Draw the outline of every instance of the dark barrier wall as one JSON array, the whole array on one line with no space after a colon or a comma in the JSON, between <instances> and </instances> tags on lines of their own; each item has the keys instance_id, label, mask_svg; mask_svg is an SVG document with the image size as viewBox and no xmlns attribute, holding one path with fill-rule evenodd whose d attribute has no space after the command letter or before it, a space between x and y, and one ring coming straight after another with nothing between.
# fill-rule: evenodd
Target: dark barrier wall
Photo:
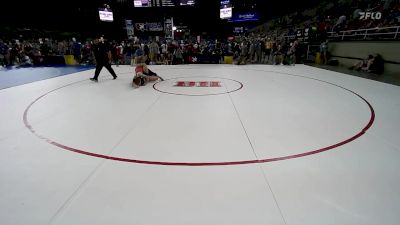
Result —
<instances>
[{"instance_id":1,"label":"dark barrier wall","mask_svg":"<svg viewBox=\"0 0 400 225\"><path fill-rule=\"evenodd\" d=\"M352 65L361 59L366 59L369 54L375 54L377 53L381 55L385 61L385 69L384 74L396 75L400 76L400 41L351 41L345 42L330 42L328 46L330 54L332 55L332 59L336 59L339 61L339 65L348 67Z\"/></svg>"}]
</instances>

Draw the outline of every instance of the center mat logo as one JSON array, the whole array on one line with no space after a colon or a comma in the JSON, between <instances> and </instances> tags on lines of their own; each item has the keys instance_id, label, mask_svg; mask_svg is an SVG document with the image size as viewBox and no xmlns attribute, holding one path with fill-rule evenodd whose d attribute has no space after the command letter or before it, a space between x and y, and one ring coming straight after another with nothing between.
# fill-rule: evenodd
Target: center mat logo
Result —
<instances>
[{"instance_id":1,"label":"center mat logo","mask_svg":"<svg viewBox=\"0 0 400 225\"><path fill-rule=\"evenodd\" d=\"M221 87L220 81L177 81L174 86L179 87Z\"/></svg>"}]
</instances>

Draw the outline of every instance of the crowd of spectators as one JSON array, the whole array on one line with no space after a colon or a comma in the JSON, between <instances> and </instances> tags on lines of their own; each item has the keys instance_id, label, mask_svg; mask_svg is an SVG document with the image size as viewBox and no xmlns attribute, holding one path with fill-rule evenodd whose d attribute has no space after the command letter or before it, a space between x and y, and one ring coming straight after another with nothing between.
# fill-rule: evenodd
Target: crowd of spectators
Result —
<instances>
[{"instance_id":1,"label":"crowd of spectators","mask_svg":"<svg viewBox=\"0 0 400 225\"><path fill-rule=\"evenodd\" d=\"M199 42L196 40L190 39L175 41L162 41L126 40L120 41L110 40L106 40L110 47L114 64L119 65L123 64L128 65L133 65L136 49L142 49L147 59L146 64L168 64L207 63L224 63L225 56L232 57L237 64L250 63L289 64L293 64L300 61L300 45L298 41L286 42L259 36L249 35L247 36L243 35L224 40L203 40ZM65 64L64 55L73 56L75 63L82 65L94 65L95 61L91 47L93 43L90 39L82 42L73 38L69 40L53 40L48 38L33 40L0 40L0 52L1 66L7 67L14 66L18 67L37 66L60 64Z\"/></svg>"},{"instance_id":2,"label":"crowd of spectators","mask_svg":"<svg viewBox=\"0 0 400 225\"><path fill-rule=\"evenodd\" d=\"M314 7L303 11L299 11L276 19L271 20L262 25L252 29L253 35L261 36L279 42L288 43L293 42L296 38L311 45L320 46L319 48L315 48L307 54L316 58L318 51L321 58L321 63L328 64L329 54L327 46L327 39L338 40L346 39L342 32L346 32L352 39L361 39L374 40L388 38L400 38L400 35L395 34L400 26L400 0L335 0L333 1L325 1ZM382 73L384 60L379 52L371 52L370 56L372 61L372 70L367 66L361 66L359 70L367 72ZM373 35L366 36L365 29L368 29L368 33ZM357 66L361 62L356 62Z\"/></svg>"},{"instance_id":3,"label":"crowd of spectators","mask_svg":"<svg viewBox=\"0 0 400 225\"><path fill-rule=\"evenodd\" d=\"M335 0L330 2L324 1L317 6L306 10L297 12L278 18L269 21L264 24L253 29L254 32L262 33L267 36L276 38L287 37L294 37L298 36L298 31L307 32L308 41L325 41L327 37L337 34L341 31L350 30L357 30L362 29L391 27L400 25L400 0ZM363 13L370 13L369 16L362 17ZM377 30L377 32L382 32L382 30Z\"/></svg>"},{"instance_id":4,"label":"crowd of spectators","mask_svg":"<svg viewBox=\"0 0 400 225\"><path fill-rule=\"evenodd\" d=\"M93 60L90 49L90 45L89 41L84 44L77 42L74 38L68 41L66 40L53 40L49 38L32 39L22 40L16 39L6 40L0 39L0 65L5 67L16 66L20 67L33 66L38 66L60 64L65 64L63 55L75 55L79 64L89 60Z\"/></svg>"},{"instance_id":5,"label":"crowd of spectators","mask_svg":"<svg viewBox=\"0 0 400 225\"><path fill-rule=\"evenodd\" d=\"M301 12L297 12L268 22L245 35L239 35L225 40L205 39L200 41L194 38L188 38L181 40L156 40L147 38L147 40L108 40L112 53L113 63L117 65L123 64L133 65L136 50L140 48L147 57L146 64L172 64L195 63L223 63L226 57L232 57L235 64L259 63L280 65L284 64L293 65L304 60L306 52L304 43L309 43L313 42L322 43L320 51L326 63L327 59L327 50L322 47L329 35L343 30L400 25L400 5L399 0L388 0L384 1L378 0L361 1L357 0L337 0L333 2L323 2L314 8ZM92 43L91 39L79 40L72 38L65 40L57 40L50 38L21 39L0 40L0 66L19 66L17 67L63 64L65 55L73 56L76 64L87 65L94 65L95 61L91 47ZM360 19L360 12L380 12L382 16L378 19Z\"/></svg>"}]
</instances>

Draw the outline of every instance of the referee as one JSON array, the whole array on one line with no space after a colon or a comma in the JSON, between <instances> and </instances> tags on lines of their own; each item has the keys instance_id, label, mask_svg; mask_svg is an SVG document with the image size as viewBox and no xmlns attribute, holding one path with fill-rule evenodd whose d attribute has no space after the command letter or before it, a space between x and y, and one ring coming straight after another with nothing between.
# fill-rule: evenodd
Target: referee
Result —
<instances>
[{"instance_id":1,"label":"referee","mask_svg":"<svg viewBox=\"0 0 400 225\"><path fill-rule=\"evenodd\" d=\"M92 48L96 61L96 68L94 77L89 79L95 82L98 82L98 77L103 67L103 66L110 72L113 77L114 81L117 77L117 76L115 72L112 68L110 63L112 59L110 48L105 42L104 44L104 39L105 38L101 37L99 39L95 39Z\"/></svg>"}]
</instances>

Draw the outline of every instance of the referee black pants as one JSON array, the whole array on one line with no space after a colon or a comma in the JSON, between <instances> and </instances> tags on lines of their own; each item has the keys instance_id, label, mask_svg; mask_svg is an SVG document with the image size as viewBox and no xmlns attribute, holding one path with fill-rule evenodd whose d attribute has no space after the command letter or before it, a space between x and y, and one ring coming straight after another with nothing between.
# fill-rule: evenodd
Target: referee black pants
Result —
<instances>
[{"instance_id":1,"label":"referee black pants","mask_svg":"<svg viewBox=\"0 0 400 225\"><path fill-rule=\"evenodd\" d=\"M117 76L115 72L112 68L110 63L109 62L99 61L98 63L97 61L96 68L94 78L95 79L97 80L101 70L104 66L111 74L115 79Z\"/></svg>"}]
</instances>

